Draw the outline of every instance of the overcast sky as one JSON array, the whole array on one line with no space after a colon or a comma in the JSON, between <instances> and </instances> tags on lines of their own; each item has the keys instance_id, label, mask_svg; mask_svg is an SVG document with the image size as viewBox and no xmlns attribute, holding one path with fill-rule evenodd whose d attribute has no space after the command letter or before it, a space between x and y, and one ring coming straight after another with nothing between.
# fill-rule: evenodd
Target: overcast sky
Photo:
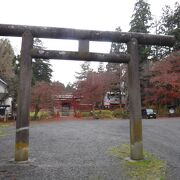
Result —
<instances>
[{"instance_id":1,"label":"overcast sky","mask_svg":"<svg viewBox=\"0 0 180 180\"><path fill-rule=\"evenodd\" d=\"M121 26L122 31L129 31L129 24L133 10L136 0L1 0L0 23L3 24L12 24L27 25L48 26L61 27L81 29L102 30L106 30L113 31L116 27ZM58 80L63 83L73 82L74 80L75 71L79 71L81 62L73 61L51 60L53 71L53 76L52 80ZM78 42L69 40L43 40L44 45L47 49L62 50L66 50L77 51L78 47ZM162 9L165 5L169 5L174 8L174 3L178 0L147 0L148 3L151 4L151 11L154 17L158 18L162 13ZM110 49L110 43L90 42L90 52L101 52L108 53ZM19 52L21 42L21 38L10 38L11 42L17 54ZM96 68L98 63L93 63L92 66Z\"/></svg>"}]
</instances>

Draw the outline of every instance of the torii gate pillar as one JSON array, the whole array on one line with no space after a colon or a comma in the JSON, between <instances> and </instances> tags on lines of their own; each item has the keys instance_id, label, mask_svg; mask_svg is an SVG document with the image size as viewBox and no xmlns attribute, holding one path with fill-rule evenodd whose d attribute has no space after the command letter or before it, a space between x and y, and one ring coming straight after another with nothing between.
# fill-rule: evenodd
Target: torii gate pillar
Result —
<instances>
[{"instance_id":1,"label":"torii gate pillar","mask_svg":"<svg viewBox=\"0 0 180 180\"><path fill-rule=\"evenodd\" d=\"M141 160L144 158L143 155L143 151L142 132L142 126L141 107L141 101L140 88L139 69L139 57L140 59L138 52L138 40L133 38L128 44L128 52L130 55L130 61L128 64L128 88L129 100L130 120L130 153L131 159L136 160Z\"/></svg>"},{"instance_id":2,"label":"torii gate pillar","mask_svg":"<svg viewBox=\"0 0 180 180\"><path fill-rule=\"evenodd\" d=\"M18 94L18 111L16 125L16 135L15 156L15 161L26 161L28 160L29 152L29 114L30 102L30 98L32 71L32 60L30 52L33 46L33 37L30 31L26 31L23 33L22 40L21 54L20 67L20 80Z\"/></svg>"}]
</instances>

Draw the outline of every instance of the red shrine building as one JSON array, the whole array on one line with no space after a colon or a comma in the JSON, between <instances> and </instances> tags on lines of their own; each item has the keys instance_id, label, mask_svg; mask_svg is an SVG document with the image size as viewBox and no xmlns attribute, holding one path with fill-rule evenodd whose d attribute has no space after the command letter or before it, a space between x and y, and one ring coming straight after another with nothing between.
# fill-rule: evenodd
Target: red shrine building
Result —
<instances>
[{"instance_id":1,"label":"red shrine building","mask_svg":"<svg viewBox=\"0 0 180 180\"><path fill-rule=\"evenodd\" d=\"M60 116L76 116L77 113L81 111L91 111L92 109L92 104L82 104L81 101L82 97L78 96L68 93L65 94L57 95L55 101L55 112L59 113Z\"/></svg>"}]
</instances>

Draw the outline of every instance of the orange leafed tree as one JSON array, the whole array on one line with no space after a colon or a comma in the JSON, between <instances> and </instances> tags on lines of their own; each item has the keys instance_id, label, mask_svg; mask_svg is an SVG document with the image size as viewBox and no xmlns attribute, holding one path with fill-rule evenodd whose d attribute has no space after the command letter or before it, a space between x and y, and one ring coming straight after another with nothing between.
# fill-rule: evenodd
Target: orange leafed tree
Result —
<instances>
[{"instance_id":1,"label":"orange leafed tree","mask_svg":"<svg viewBox=\"0 0 180 180\"><path fill-rule=\"evenodd\" d=\"M50 83L44 82L40 82L36 84L36 85L32 87L32 93L31 108L34 109L35 112L34 117L36 119L38 114L41 109L50 109L54 106L54 102L55 96L61 94L61 93L64 89L64 85L62 83L56 82Z\"/></svg>"},{"instance_id":2,"label":"orange leafed tree","mask_svg":"<svg viewBox=\"0 0 180 180\"><path fill-rule=\"evenodd\" d=\"M174 103L179 101L180 99L180 51L178 51L171 54L167 57L155 63L154 64L151 70L152 71L152 75L150 79L150 87L146 89L148 95L145 100L145 103L151 104L162 105L174 104Z\"/></svg>"},{"instance_id":3,"label":"orange leafed tree","mask_svg":"<svg viewBox=\"0 0 180 180\"><path fill-rule=\"evenodd\" d=\"M99 73L95 72L89 72L86 79L78 82L78 87L76 93L80 94L83 98L82 99L82 103L89 103L95 105L101 105L103 104L103 100L106 92L110 90L113 80L115 77L116 76L112 74L114 73L107 72L103 72Z\"/></svg>"}]
</instances>

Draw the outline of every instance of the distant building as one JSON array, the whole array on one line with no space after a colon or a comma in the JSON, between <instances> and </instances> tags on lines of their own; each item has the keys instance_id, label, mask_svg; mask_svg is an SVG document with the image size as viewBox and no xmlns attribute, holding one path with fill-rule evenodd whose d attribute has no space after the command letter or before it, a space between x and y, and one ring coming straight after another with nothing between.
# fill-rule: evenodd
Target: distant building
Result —
<instances>
[{"instance_id":1,"label":"distant building","mask_svg":"<svg viewBox=\"0 0 180 180\"><path fill-rule=\"evenodd\" d=\"M1 79L0 80L0 116L1 118L5 116L9 116L12 112L12 98L8 96L8 91L7 87L8 87L7 83L5 82Z\"/></svg>"},{"instance_id":2,"label":"distant building","mask_svg":"<svg viewBox=\"0 0 180 180\"><path fill-rule=\"evenodd\" d=\"M115 108L124 107L126 103L125 94L124 94L120 92L116 92L110 91L112 92L108 92L105 94L104 101L104 107L110 109Z\"/></svg>"},{"instance_id":3,"label":"distant building","mask_svg":"<svg viewBox=\"0 0 180 180\"><path fill-rule=\"evenodd\" d=\"M5 82L1 79L0 80L0 103L2 103L2 100L3 102L8 93L7 87L7 83Z\"/></svg>"}]
</instances>

